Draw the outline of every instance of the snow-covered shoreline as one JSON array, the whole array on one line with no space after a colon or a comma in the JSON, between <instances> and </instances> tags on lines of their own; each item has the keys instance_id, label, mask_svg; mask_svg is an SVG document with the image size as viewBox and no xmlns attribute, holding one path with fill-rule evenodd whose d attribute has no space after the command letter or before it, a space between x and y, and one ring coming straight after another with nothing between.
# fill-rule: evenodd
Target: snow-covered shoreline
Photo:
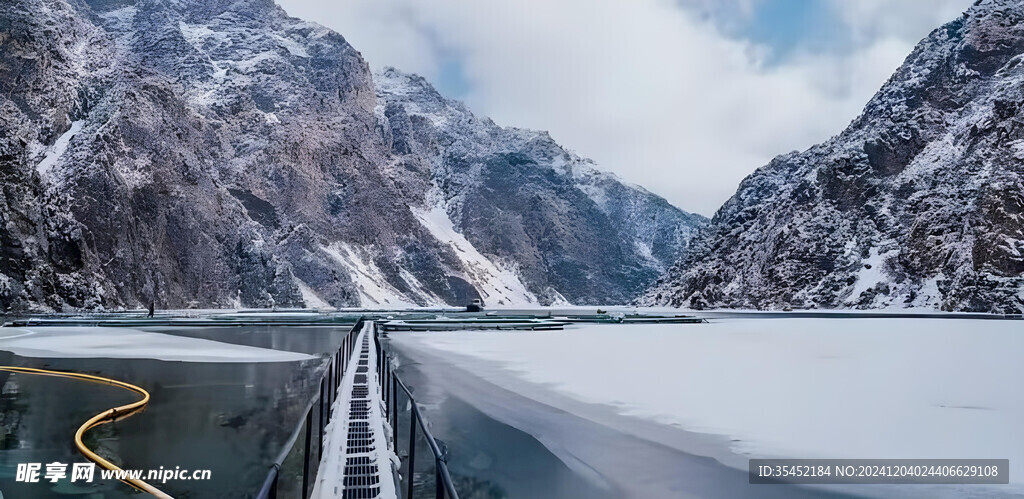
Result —
<instances>
[{"instance_id":1,"label":"snow-covered shoreline","mask_svg":"<svg viewBox=\"0 0 1024 499\"><path fill-rule=\"evenodd\" d=\"M700 325L586 326L555 333L485 332L404 333L394 339L456 358L472 358L502 367L487 372L488 380L509 389L524 381L580 401L612 405L624 414L704 433L725 436L738 456L881 458L1010 458L1012 491L1024 491L1024 399L1014 388L1024 369L1017 359L1024 348L1019 322L927 319L723 319Z\"/></svg>"}]
</instances>

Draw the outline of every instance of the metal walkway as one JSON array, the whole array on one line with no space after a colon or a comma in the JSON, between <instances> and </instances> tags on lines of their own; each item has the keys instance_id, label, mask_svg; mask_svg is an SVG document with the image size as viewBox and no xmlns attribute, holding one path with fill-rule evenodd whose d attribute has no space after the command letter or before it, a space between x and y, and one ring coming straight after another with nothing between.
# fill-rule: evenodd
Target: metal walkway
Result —
<instances>
[{"instance_id":1,"label":"metal walkway","mask_svg":"<svg viewBox=\"0 0 1024 499\"><path fill-rule=\"evenodd\" d=\"M376 370L370 367L377 364L378 352L373 337L375 325L368 321L360 332L337 394L337 398L331 409L333 417L326 430L323 443L324 449L312 494L314 498L368 499L397 497L394 476L398 461L391 444L391 431L386 419L387 408L383 406L381 384Z\"/></svg>"},{"instance_id":2,"label":"metal walkway","mask_svg":"<svg viewBox=\"0 0 1024 499\"><path fill-rule=\"evenodd\" d=\"M423 415L410 390L397 374L391 356L385 352L382 340L388 335L375 320L360 319L345 336L338 351L330 360L320 380L320 395L311 400L306 410L305 423L298 426L271 466L256 499L276 499L283 463L293 451L300 435L304 436L303 450L300 454L303 464L301 498L397 498L402 488L406 499L425 494L432 473L435 499L459 499L447 465L448 455L447 447L432 436ZM429 453L422 452L417 468L416 440L426 443ZM314 459L313 433L320 442L318 457ZM408 430L398 431L402 419L407 420ZM394 452L397 448L403 448L402 459ZM312 491L307 487L314 476ZM408 415L400 419L400 412Z\"/></svg>"}]
</instances>

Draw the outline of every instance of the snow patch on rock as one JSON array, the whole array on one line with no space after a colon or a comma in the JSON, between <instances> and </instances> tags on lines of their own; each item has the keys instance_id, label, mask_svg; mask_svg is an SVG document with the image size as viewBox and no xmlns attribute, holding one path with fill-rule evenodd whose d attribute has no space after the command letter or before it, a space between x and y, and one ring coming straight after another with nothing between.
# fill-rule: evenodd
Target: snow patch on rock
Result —
<instances>
[{"instance_id":1,"label":"snow patch on rock","mask_svg":"<svg viewBox=\"0 0 1024 499\"><path fill-rule=\"evenodd\" d=\"M304 303L307 308L324 309L334 309L331 305L318 296L314 290L310 286L300 279L295 278L295 283L301 293Z\"/></svg>"},{"instance_id":2,"label":"snow patch on rock","mask_svg":"<svg viewBox=\"0 0 1024 499\"><path fill-rule=\"evenodd\" d=\"M856 276L856 281L850 295L851 300L857 301L864 292L873 288L880 283L886 282L888 278L884 270L884 266L888 258L896 256L899 250L891 250L880 254L877 246L870 249L868 258L863 259L861 267Z\"/></svg>"},{"instance_id":3,"label":"snow patch on rock","mask_svg":"<svg viewBox=\"0 0 1024 499\"><path fill-rule=\"evenodd\" d=\"M383 279L383 273L373 260L372 255L372 248L360 248L359 246L343 242L336 242L328 246L321 246L321 249L347 270L359 292L361 307L412 308L418 306L400 291Z\"/></svg>"},{"instance_id":4,"label":"snow patch on rock","mask_svg":"<svg viewBox=\"0 0 1024 499\"><path fill-rule=\"evenodd\" d=\"M514 267L498 264L482 254L460 233L456 230L445 209L436 206L429 209L411 208L412 212L427 230L438 240L452 249L463 264L470 277L470 282L475 284L485 303L489 305L538 305L537 297L529 291L518 275Z\"/></svg>"},{"instance_id":5,"label":"snow patch on rock","mask_svg":"<svg viewBox=\"0 0 1024 499\"><path fill-rule=\"evenodd\" d=\"M71 123L69 129L65 132L56 140L54 144L47 148L43 159L37 165L37 170L40 175L45 178L49 175L49 173L66 151L72 139L81 131L84 121L79 120Z\"/></svg>"},{"instance_id":6,"label":"snow patch on rock","mask_svg":"<svg viewBox=\"0 0 1024 499\"><path fill-rule=\"evenodd\" d=\"M288 38L275 34L270 35L276 40L292 55L298 57L306 58L310 57L304 46L297 42Z\"/></svg>"}]
</instances>

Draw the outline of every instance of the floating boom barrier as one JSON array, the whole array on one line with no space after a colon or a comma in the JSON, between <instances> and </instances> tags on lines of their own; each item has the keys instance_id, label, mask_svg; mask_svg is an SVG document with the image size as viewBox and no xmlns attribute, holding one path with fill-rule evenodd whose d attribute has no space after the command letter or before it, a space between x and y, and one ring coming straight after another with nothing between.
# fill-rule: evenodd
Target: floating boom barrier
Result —
<instances>
[{"instance_id":1,"label":"floating boom barrier","mask_svg":"<svg viewBox=\"0 0 1024 499\"><path fill-rule=\"evenodd\" d=\"M92 428L105 424L114 422L134 415L144 410L150 399L149 393L144 389L135 385L104 377L79 373L59 371L13 366L0 366L0 370L20 374L62 377L115 386L132 392L142 396L140 400L127 404L108 409L92 417L79 427L74 436L74 442L78 450L87 458L105 469L117 472L122 469L91 450L84 444L83 439L85 433ZM173 497L140 479L125 478L121 481L141 491L163 499Z\"/></svg>"}]
</instances>

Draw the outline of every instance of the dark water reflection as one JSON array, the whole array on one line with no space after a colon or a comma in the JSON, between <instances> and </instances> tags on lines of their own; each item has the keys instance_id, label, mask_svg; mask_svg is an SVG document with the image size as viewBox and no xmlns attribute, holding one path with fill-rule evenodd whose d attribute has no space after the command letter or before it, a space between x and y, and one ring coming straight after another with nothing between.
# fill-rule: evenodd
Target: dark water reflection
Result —
<instances>
[{"instance_id":1,"label":"dark water reflection","mask_svg":"<svg viewBox=\"0 0 1024 499\"><path fill-rule=\"evenodd\" d=\"M113 424L104 425L87 433L86 444L122 467L138 469L181 468L211 470L211 481L173 481L155 485L176 497L252 497L266 476L267 470L303 418L306 404L318 394L323 359L294 362L254 363L212 363L170 362L146 359L35 359L0 351L0 364L92 373L137 384L150 392L152 399L145 412ZM0 372L0 424L4 433L0 443L0 490L5 498L42 497L82 494L96 498L138 497L134 489L119 482L96 480L90 487L68 482L15 483L17 463L74 463L86 461L71 441L79 425L98 412L134 400L135 395L113 387L67 379ZM226 342L307 353L323 357L336 350L348 327L260 327L165 328L148 330Z\"/></svg>"},{"instance_id":2,"label":"dark water reflection","mask_svg":"<svg viewBox=\"0 0 1024 499\"><path fill-rule=\"evenodd\" d=\"M349 330L349 326L326 327L322 326L284 326L264 325L262 326L228 326L186 327L174 326L139 328L145 331L158 332L180 336L205 339L229 343L317 355L321 355L328 352L333 353L337 350L345 333Z\"/></svg>"},{"instance_id":3,"label":"dark water reflection","mask_svg":"<svg viewBox=\"0 0 1024 499\"><path fill-rule=\"evenodd\" d=\"M426 366L414 363L402 355L401 350L393 349L402 360L399 372L403 380L413 391L434 436L449 452L448 465L456 488L463 499L533 498L540 497L551 499L600 499L618 497L615 492L600 487L574 472L534 437L518 429L495 420L468 403L444 390L444 384L433 378ZM414 497L422 499L435 497L433 456L422 437L416 443L416 473L414 477ZM401 454L407 455L409 411L407 407L400 415L399 445ZM408 476L407 460L403 460L402 476ZM407 485L403 483L403 494Z\"/></svg>"}]
</instances>

